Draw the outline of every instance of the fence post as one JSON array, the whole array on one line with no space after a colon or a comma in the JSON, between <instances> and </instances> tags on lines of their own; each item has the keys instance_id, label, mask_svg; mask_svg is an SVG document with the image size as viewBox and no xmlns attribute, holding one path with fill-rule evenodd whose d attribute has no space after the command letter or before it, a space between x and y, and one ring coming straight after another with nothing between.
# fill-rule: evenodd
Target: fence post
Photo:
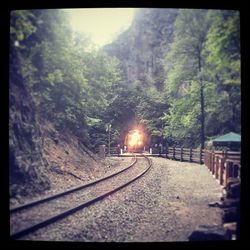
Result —
<instances>
[{"instance_id":1,"label":"fence post","mask_svg":"<svg viewBox=\"0 0 250 250\"><path fill-rule=\"evenodd\" d=\"M166 158L168 158L168 146L166 144Z\"/></svg>"},{"instance_id":2,"label":"fence post","mask_svg":"<svg viewBox=\"0 0 250 250\"><path fill-rule=\"evenodd\" d=\"M159 158L162 154L162 145L159 145L159 148L158 150Z\"/></svg>"},{"instance_id":3,"label":"fence post","mask_svg":"<svg viewBox=\"0 0 250 250\"><path fill-rule=\"evenodd\" d=\"M212 172L213 156L213 151L211 151L209 155L209 171Z\"/></svg>"},{"instance_id":4,"label":"fence post","mask_svg":"<svg viewBox=\"0 0 250 250\"><path fill-rule=\"evenodd\" d=\"M211 166L210 170L212 173L213 175L214 173L214 156L215 158L214 154L214 150L212 150L211 157L211 165L209 166Z\"/></svg>"},{"instance_id":5,"label":"fence post","mask_svg":"<svg viewBox=\"0 0 250 250\"><path fill-rule=\"evenodd\" d=\"M101 145L100 144L98 153L101 158L105 158L105 154L106 156L105 151L105 145Z\"/></svg>"},{"instance_id":6,"label":"fence post","mask_svg":"<svg viewBox=\"0 0 250 250\"><path fill-rule=\"evenodd\" d=\"M212 169L212 163L213 151L211 151L209 155L209 170L211 173Z\"/></svg>"},{"instance_id":7,"label":"fence post","mask_svg":"<svg viewBox=\"0 0 250 250\"><path fill-rule=\"evenodd\" d=\"M204 163L206 167L207 165L207 152L208 151L204 150Z\"/></svg>"},{"instance_id":8,"label":"fence post","mask_svg":"<svg viewBox=\"0 0 250 250\"><path fill-rule=\"evenodd\" d=\"M180 159L181 163L183 160L183 147L181 146Z\"/></svg>"},{"instance_id":9,"label":"fence post","mask_svg":"<svg viewBox=\"0 0 250 250\"><path fill-rule=\"evenodd\" d=\"M220 163L220 167L219 180L220 185L223 185L223 181L224 169L225 158L222 158Z\"/></svg>"},{"instance_id":10,"label":"fence post","mask_svg":"<svg viewBox=\"0 0 250 250\"><path fill-rule=\"evenodd\" d=\"M215 178L218 179L218 175L219 165L219 156L217 156L216 159L216 165L215 174Z\"/></svg>"},{"instance_id":11,"label":"fence post","mask_svg":"<svg viewBox=\"0 0 250 250\"><path fill-rule=\"evenodd\" d=\"M226 148L225 153L225 155L224 156L226 161L228 153L227 151L228 151Z\"/></svg>"},{"instance_id":12,"label":"fence post","mask_svg":"<svg viewBox=\"0 0 250 250\"><path fill-rule=\"evenodd\" d=\"M175 145L173 148L173 158L171 159L175 160Z\"/></svg>"},{"instance_id":13,"label":"fence post","mask_svg":"<svg viewBox=\"0 0 250 250\"><path fill-rule=\"evenodd\" d=\"M190 149L189 162L192 162L192 146Z\"/></svg>"},{"instance_id":14,"label":"fence post","mask_svg":"<svg viewBox=\"0 0 250 250\"><path fill-rule=\"evenodd\" d=\"M230 176L230 171L231 165L232 163L228 161L226 163L226 167L225 172L226 170L225 176L224 185L226 186L227 185L227 181Z\"/></svg>"},{"instance_id":15,"label":"fence post","mask_svg":"<svg viewBox=\"0 0 250 250\"><path fill-rule=\"evenodd\" d=\"M207 150L205 151L206 159L206 165L209 170L210 170L211 155L211 152Z\"/></svg>"},{"instance_id":16,"label":"fence post","mask_svg":"<svg viewBox=\"0 0 250 250\"><path fill-rule=\"evenodd\" d=\"M202 148L200 148L200 164L202 164Z\"/></svg>"}]
</instances>

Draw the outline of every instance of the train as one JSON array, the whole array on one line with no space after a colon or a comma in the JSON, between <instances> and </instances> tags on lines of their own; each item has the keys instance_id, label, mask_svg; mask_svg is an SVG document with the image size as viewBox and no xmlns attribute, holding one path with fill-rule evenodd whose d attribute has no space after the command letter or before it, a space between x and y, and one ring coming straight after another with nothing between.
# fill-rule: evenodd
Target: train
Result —
<instances>
[{"instance_id":1,"label":"train","mask_svg":"<svg viewBox=\"0 0 250 250\"><path fill-rule=\"evenodd\" d=\"M142 152L145 145L146 137L145 133L141 130L137 129L133 129L129 131L125 138L124 146L125 146L128 152Z\"/></svg>"}]
</instances>

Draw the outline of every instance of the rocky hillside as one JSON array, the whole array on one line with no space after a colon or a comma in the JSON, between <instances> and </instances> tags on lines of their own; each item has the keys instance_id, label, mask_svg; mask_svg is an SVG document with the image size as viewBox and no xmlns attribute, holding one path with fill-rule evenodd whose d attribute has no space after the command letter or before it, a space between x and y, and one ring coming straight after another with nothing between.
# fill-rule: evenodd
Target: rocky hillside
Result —
<instances>
[{"instance_id":1,"label":"rocky hillside","mask_svg":"<svg viewBox=\"0 0 250 250\"><path fill-rule=\"evenodd\" d=\"M125 78L128 83L140 82L145 86L154 84L159 89L161 89L164 83L165 75L168 65L165 61L165 56L170 49L170 45L173 39L173 32L174 24L178 11L175 9L139 9L136 13L134 19L130 28L123 33L112 43L104 47L104 49L108 54L116 57L121 60L122 67L124 72Z\"/></svg>"},{"instance_id":2,"label":"rocky hillside","mask_svg":"<svg viewBox=\"0 0 250 250\"><path fill-rule=\"evenodd\" d=\"M104 144L107 137L105 129L106 123L100 119L99 113L103 112L108 103L106 99L111 82L116 82L118 73L114 63L108 64L109 58L100 54L96 55L85 51L86 41L74 35L64 11L58 10L37 10L22 10L12 11L10 16L9 93L9 185L11 198L37 195L54 189L58 184L65 188L96 177L105 171L105 166L88 148L96 149L99 145ZM97 143L95 138L101 138Z\"/></svg>"},{"instance_id":3,"label":"rocky hillside","mask_svg":"<svg viewBox=\"0 0 250 250\"><path fill-rule=\"evenodd\" d=\"M44 120L39 112L35 98L32 95L28 86L23 84L23 79L11 78L9 95L10 99L9 134L9 178L11 203L21 202L20 198L25 196L30 197L52 190L56 190L80 184L84 181L102 176L105 170L105 166L98 157L89 150L69 131L57 131L51 122Z\"/></svg>"},{"instance_id":4,"label":"rocky hillside","mask_svg":"<svg viewBox=\"0 0 250 250\"><path fill-rule=\"evenodd\" d=\"M48 166L48 164L42 153L42 143L41 132L37 118L37 114L35 106L35 102L28 88L23 83L22 79L13 79L10 83L10 91L9 95L10 99L9 103L10 107L9 122L9 166L10 188L10 196L12 197L18 195L26 195L33 192L38 192L49 188L50 184L48 178L44 173L44 171Z\"/></svg>"}]
</instances>

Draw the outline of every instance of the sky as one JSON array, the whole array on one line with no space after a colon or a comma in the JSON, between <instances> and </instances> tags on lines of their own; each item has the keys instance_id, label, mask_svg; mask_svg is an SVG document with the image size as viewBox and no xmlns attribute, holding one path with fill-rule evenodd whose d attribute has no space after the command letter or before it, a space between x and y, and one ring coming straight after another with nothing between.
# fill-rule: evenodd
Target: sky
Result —
<instances>
[{"instance_id":1,"label":"sky","mask_svg":"<svg viewBox=\"0 0 250 250\"><path fill-rule=\"evenodd\" d=\"M70 19L70 23L73 30L78 32L82 32L86 33L90 35L93 42L99 47L100 47L111 42L114 37L122 30L124 30L129 27L132 21L135 10L134 8L86 8L84 9L64 9L69 15Z\"/></svg>"}]
</instances>

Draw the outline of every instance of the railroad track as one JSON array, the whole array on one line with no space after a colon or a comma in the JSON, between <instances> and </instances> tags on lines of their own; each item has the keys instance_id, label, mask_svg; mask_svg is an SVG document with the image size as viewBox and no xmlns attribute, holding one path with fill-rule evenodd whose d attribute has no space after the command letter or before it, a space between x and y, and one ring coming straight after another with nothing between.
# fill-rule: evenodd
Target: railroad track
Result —
<instances>
[{"instance_id":1,"label":"railroad track","mask_svg":"<svg viewBox=\"0 0 250 250\"><path fill-rule=\"evenodd\" d=\"M93 204L94 203L103 199L135 181L147 172L150 168L152 164L151 160L146 156L144 156L148 164L146 168L144 168L142 172L141 169L132 168L137 162L137 158L135 155L133 162L127 167L113 174L97 180L68 190L27 204L10 209L11 239L18 239L39 229L45 227L78 211Z\"/></svg>"}]
</instances>

